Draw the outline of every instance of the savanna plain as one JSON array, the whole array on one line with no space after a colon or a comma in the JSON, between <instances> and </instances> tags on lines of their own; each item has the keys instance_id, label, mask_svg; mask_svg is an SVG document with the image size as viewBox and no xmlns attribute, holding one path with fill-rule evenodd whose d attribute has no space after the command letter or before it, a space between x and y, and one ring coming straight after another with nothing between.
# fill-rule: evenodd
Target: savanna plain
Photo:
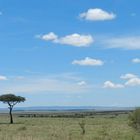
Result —
<instances>
[{"instance_id":1,"label":"savanna plain","mask_svg":"<svg viewBox=\"0 0 140 140\"><path fill-rule=\"evenodd\" d=\"M40 116L36 117L36 115L29 116L22 115L18 115L14 114L14 124L9 124L9 116L5 114L1 114L0 117L0 140L140 140L140 136L139 132L135 131L130 125L129 127L129 113L119 114L111 114L105 113L107 114L97 114L89 116L75 117L67 117L63 116L55 117L50 117Z\"/></svg>"}]
</instances>

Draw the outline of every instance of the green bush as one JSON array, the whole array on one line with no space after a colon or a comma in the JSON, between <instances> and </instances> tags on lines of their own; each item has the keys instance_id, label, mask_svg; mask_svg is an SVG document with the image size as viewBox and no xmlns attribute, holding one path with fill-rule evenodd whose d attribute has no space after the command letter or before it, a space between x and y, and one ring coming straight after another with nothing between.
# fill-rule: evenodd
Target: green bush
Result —
<instances>
[{"instance_id":1,"label":"green bush","mask_svg":"<svg viewBox=\"0 0 140 140\"><path fill-rule=\"evenodd\" d=\"M85 120L81 120L83 121L79 122L79 125L82 131L82 135L86 134L85 133L85 124L86 126Z\"/></svg>"},{"instance_id":2,"label":"green bush","mask_svg":"<svg viewBox=\"0 0 140 140\"><path fill-rule=\"evenodd\" d=\"M138 108L132 112L129 116L129 120L130 120L129 124L134 128L139 131L140 131L140 108Z\"/></svg>"},{"instance_id":3,"label":"green bush","mask_svg":"<svg viewBox=\"0 0 140 140\"><path fill-rule=\"evenodd\" d=\"M24 131L28 129L24 126L18 128L19 131Z\"/></svg>"}]
</instances>

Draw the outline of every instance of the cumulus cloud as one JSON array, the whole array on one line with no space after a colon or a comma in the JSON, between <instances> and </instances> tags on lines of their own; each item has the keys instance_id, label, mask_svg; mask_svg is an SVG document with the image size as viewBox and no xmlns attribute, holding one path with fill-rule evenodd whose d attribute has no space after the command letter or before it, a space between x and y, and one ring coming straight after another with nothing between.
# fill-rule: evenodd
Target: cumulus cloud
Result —
<instances>
[{"instance_id":1,"label":"cumulus cloud","mask_svg":"<svg viewBox=\"0 0 140 140\"><path fill-rule=\"evenodd\" d=\"M129 73L124 75L123 75L119 78L124 79L128 80L127 79L137 78L137 75L136 75Z\"/></svg>"},{"instance_id":2,"label":"cumulus cloud","mask_svg":"<svg viewBox=\"0 0 140 140\"><path fill-rule=\"evenodd\" d=\"M91 35L82 35L75 33L74 34L68 35L64 37L60 38L59 39L55 41L57 43L69 45L73 46L82 47L88 46L92 43L93 43L94 40L93 39Z\"/></svg>"},{"instance_id":3,"label":"cumulus cloud","mask_svg":"<svg viewBox=\"0 0 140 140\"><path fill-rule=\"evenodd\" d=\"M102 60L90 58L91 57L86 57L85 59L79 60L75 60L71 63L74 64L84 66L102 66L104 63Z\"/></svg>"},{"instance_id":4,"label":"cumulus cloud","mask_svg":"<svg viewBox=\"0 0 140 140\"><path fill-rule=\"evenodd\" d=\"M134 58L133 60L132 58L132 63L140 63L140 58Z\"/></svg>"},{"instance_id":5,"label":"cumulus cloud","mask_svg":"<svg viewBox=\"0 0 140 140\"><path fill-rule=\"evenodd\" d=\"M140 78L136 77L137 78L132 78L128 80L125 84L127 86L140 86Z\"/></svg>"},{"instance_id":6,"label":"cumulus cloud","mask_svg":"<svg viewBox=\"0 0 140 140\"><path fill-rule=\"evenodd\" d=\"M110 48L119 48L127 50L139 50L140 48L140 36L131 36L129 37L123 37L109 38L105 38L102 42L102 44L106 45L105 46L105 47Z\"/></svg>"},{"instance_id":7,"label":"cumulus cloud","mask_svg":"<svg viewBox=\"0 0 140 140\"><path fill-rule=\"evenodd\" d=\"M41 39L47 41L53 41L51 42L61 44L68 45L78 47L86 47L92 44L94 41L93 37L90 35L81 35L77 33L72 34L64 36L65 37L58 37L55 33L51 32L49 33L38 37Z\"/></svg>"},{"instance_id":8,"label":"cumulus cloud","mask_svg":"<svg viewBox=\"0 0 140 140\"><path fill-rule=\"evenodd\" d=\"M104 85L103 88L108 88L115 89L120 88L124 88L124 85L120 84L116 84L110 81L106 81L105 83L104 81Z\"/></svg>"},{"instance_id":9,"label":"cumulus cloud","mask_svg":"<svg viewBox=\"0 0 140 140\"><path fill-rule=\"evenodd\" d=\"M140 80L139 76L138 76L134 74L129 74L131 73L123 75L122 74L121 78L128 81L125 82L125 86L140 86Z\"/></svg>"},{"instance_id":10,"label":"cumulus cloud","mask_svg":"<svg viewBox=\"0 0 140 140\"><path fill-rule=\"evenodd\" d=\"M5 76L0 75L0 81L5 80L7 80L7 77Z\"/></svg>"},{"instance_id":11,"label":"cumulus cloud","mask_svg":"<svg viewBox=\"0 0 140 140\"><path fill-rule=\"evenodd\" d=\"M52 32L51 32L47 34L46 34L41 37L42 39L48 41L52 40L56 40L58 38L56 34Z\"/></svg>"},{"instance_id":12,"label":"cumulus cloud","mask_svg":"<svg viewBox=\"0 0 140 140\"><path fill-rule=\"evenodd\" d=\"M111 89L115 88L113 89L118 88L122 88L129 87L140 86L140 80L139 76L138 76L134 74L128 73L123 75L120 77L120 78L124 80L125 80L124 84L116 84L110 81L108 81L104 82L104 86L102 87L107 88L113 88Z\"/></svg>"},{"instance_id":13,"label":"cumulus cloud","mask_svg":"<svg viewBox=\"0 0 140 140\"><path fill-rule=\"evenodd\" d=\"M88 9L88 11L80 14L80 18L82 18L86 20L94 21L98 21L111 20L117 17L116 16L114 13L110 12L112 13L110 13L101 9L97 8L93 9Z\"/></svg>"}]
</instances>

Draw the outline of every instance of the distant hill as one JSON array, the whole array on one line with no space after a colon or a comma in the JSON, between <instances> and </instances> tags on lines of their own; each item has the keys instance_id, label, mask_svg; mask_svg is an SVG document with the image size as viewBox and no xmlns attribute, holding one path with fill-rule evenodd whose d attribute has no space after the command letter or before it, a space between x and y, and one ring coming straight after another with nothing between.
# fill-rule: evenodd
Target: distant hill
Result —
<instances>
[{"instance_id":1,"label":"distant hill","mask_svg":"<svg viewBox=\"0 0 140 140\"><path fill-rule=\"evenodd\" d=\"M22 112L26 111L24 112L29 111L92 111L90 110L99 111L110 111L125 110L133 110L136 108L134 107L110 107L94 106L37 106L35 107L16 107L15 106L14 111L24 111ZM6 112L9 110L6 108L0 108L0 112Z\"/></svg>"}]
</instances>

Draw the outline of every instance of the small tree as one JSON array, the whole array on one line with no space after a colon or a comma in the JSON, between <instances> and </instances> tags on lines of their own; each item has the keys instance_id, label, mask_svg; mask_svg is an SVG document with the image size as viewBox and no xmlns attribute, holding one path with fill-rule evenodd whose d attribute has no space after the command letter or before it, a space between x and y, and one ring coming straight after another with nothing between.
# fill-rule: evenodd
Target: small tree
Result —
<instances>
[{"instance_id":1,"label":"small tree","mask_svg":"<svg viewBox=\"0 0 140 140\"><path fill-rule=\"evenodd\" d=\"M13 119L12 112L13 108L17 103L24 102L26 99L24 97L13 95L15 94L5 94L0 96L0 101L4 103L8 104L9 108L8 106L9 109L10 121L11 124L13 124Z\"/></svg>"},{"instance_id":2,"label":"small tree","mask_svg":"<svg viewBox=\"0 0 140 140\"><path fill-rule=\"evenodd\" d=\"M85 133L85 124L86 126L85 120L81 120L83 121L79 122L79 125L82 131L82 135L86 134Z\"/></svg>"}]
</instances>

